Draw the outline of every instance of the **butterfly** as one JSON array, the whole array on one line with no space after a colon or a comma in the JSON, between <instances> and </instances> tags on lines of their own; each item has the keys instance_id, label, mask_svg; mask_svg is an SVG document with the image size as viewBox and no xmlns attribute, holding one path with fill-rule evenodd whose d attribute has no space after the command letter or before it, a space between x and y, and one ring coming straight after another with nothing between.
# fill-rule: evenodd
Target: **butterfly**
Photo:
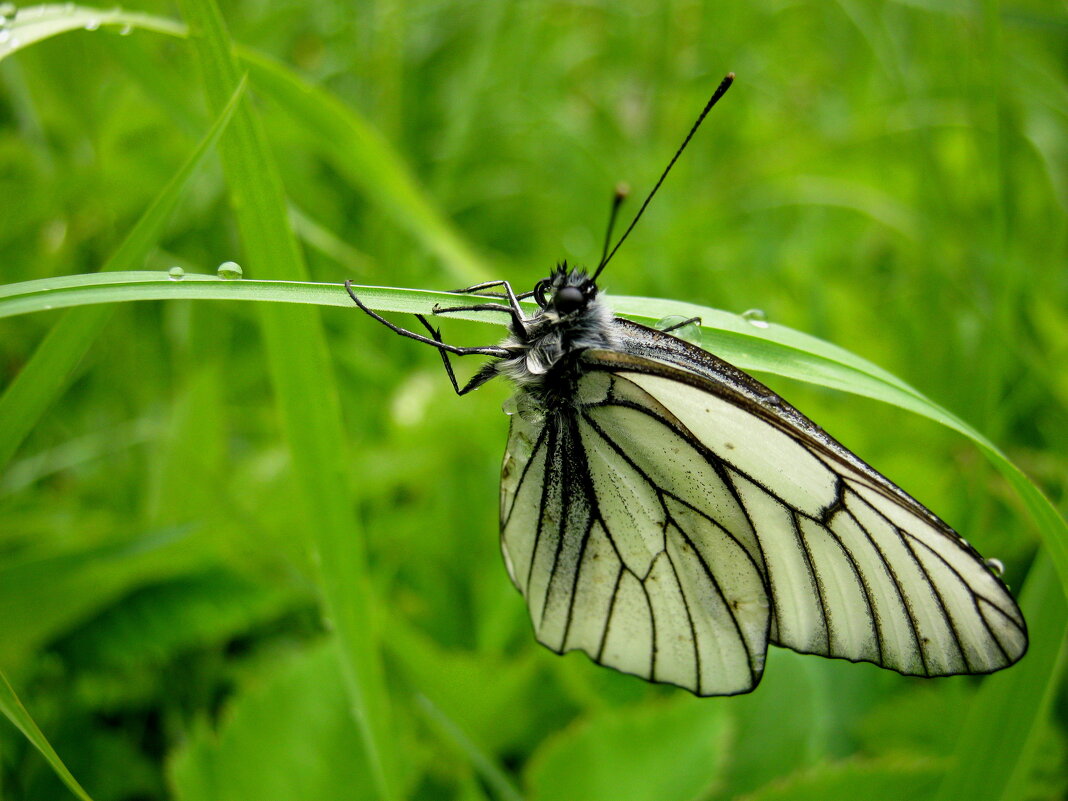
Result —
<instances>
[{"instance_id":1,"label":"butterfly","mask_svg":"<svg viewBox=\"0 0 1068 801\"><path fill-rule=\"evenodd\" d=\"M395 332L438 349L454 391L462 396L500 375L516 386L501 477L500 534L503 557L512 581L525 599L537 640L557 653L579 650L601 665L708 697L753 691L762 677L769 643L810 654L869 662L912 676L991 673L1017 662L1027 650L1027 626L994 561L985 559L944 522L751 376L670 332L615 317L597 285L598 276L632 229L706 115L734 81L730 73L716 90L623 236L607 251L623 192L616 192L599 267L591 274L563 263L520 296L503 280L464 289L480 302L434 311L493 311L508 315L510 334L500 345L465 348L446 343L425 317L417 315L428 335L404 329L367 308L347 281L346 288L358 307ZM449 355L490 357L465 385L458 384ZM519 302L532 297L538 309L529 317Z\"/></svg>"}]
</instances>

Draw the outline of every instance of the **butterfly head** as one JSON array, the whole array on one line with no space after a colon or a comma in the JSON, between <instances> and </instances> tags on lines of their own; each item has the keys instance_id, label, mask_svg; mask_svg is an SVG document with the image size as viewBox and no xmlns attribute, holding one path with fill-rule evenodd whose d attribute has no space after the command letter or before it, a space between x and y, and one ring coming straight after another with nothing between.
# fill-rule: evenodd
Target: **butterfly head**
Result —
<instances>
[{"instance_id":1,"label":"butterfly head","mask_svg":"<svg viewBox=\"0 0 1068 801\"><path fill-rule=\"evenodd\" d=\"M554 313L560 320L585 311L598 294L596 283L583 271L579 269L569 268L566 261L557 265L556 270L548 277L538 282L534 289L534 299L544 311Z\"/></svg>"}]
</instances>

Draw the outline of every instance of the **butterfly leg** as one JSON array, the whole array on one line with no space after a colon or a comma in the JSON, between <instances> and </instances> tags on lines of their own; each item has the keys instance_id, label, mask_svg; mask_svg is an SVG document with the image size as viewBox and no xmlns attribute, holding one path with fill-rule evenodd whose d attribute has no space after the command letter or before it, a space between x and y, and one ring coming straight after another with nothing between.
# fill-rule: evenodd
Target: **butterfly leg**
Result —
<instances>
[{"instance_id":1,"label":"butterfly leg","mask_svg":"<svg viewBox=\"0 0 1068 801\"><path fill-rule=\"evenodd\" d=\"M492 311L506 313L510 315L513 323L513 328L518 331L525 331L524 319L521 312L506 305L495 303L483 303L470 305L450 307L445 307L435 306L432 312L436 315L472 311Z\"/></svg>"},{"instance_id":2,"label":"butterfly leg","mask_svg":"<svg viewBox=\"0 0 1068 801\"><path fill-rule=\"evenodd\" d=\"M668 327L659 330L663 332L668 333L679 329L692 323L696 323L699 327L702 322L702 317L691 317Z\"/></svg>"},{"instance_id":3,"label":"butterfly leg","mask_svg":"<svg viewBox=\"0 0 1068 801\"><path fill-rule=\"evenodd\" d=\"M347 280L344 285L348 293L357 306L364 312L396 333L419 342L430 345L438 349L444 355L445 351L457 355L482 355L503 358L510 355L509 351L500 346L462 347L446 344L439 339L432 339L401 327L387 320L366 306L358 297L352 289L351 280ZM424 319L423 323L429 327Z\"/></svg>"},{"instance_id":4,"label":"butterfly leg","mask_svg":"<svg viewBox=\"0 0 1068 801\"><path fill-rule=\"evenodd\" d=\"M508 284L502 280L495 280L481 283L465 288L449 291L459 294L476 294L483 297L489 297L503 299L508 299L509 295L499 292L484 292L483 290ZM529 291L513 296L520 300L529 298L534 295L534 291Z\"/></svg>"},{"instance_id":5,"label":"butterfly leg","mask_svg":"<svg viewBox=\"0 0 1068 801\"><path fill-rule=\"evenodd\" d=\"M460 387L454 373L447 351L443 348L438 348L448 377L457 395L462 396L482 385L497 375L496 362L489 362L483 365L464 386ZM442 345L440 329L434 329L422 315L416 315L417 319L426 327L435 341Z\"/></svg>"},{"instance_id":6,"label":"butterfly leg","mask_svg":"<svg viewBox=\"0 0 1068 801\"><path fill-rule=\"evenodd\" d=\"M495 311L507 313L511 315L514 332L525 332L525 319L518 299L508 282L503 280L476 286L472 289L477 289L495 285L503 286L509 305L490 303L451 307L434 307L434 314L444 314L465 311Z\"/></svg>"}]
</instances>

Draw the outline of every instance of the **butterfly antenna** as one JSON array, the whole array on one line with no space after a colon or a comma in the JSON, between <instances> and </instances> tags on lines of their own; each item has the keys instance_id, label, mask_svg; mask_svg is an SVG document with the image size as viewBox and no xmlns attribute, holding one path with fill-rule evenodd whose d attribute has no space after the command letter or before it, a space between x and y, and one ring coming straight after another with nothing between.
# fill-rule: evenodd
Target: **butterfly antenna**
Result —
<instances>
[{"instance_id":1,"label":"butterfly antenna","mask_svg":"<svg viewBox=\"0 0 1068 801\"><path fill-rule=\"evenodd\" d=\"M651 191L642 204L629 226L606 257L602 258L597 270L593 276L594 281L603 270L633 229L672 168L689 143L711 109L732 85L734 78L734 73L728 73L719 85L701 112L690 130ZM613 216L618 206L618 202L613 210Z\"/></svg>"},{"instance_id":2,"label":"butterfly antenna","mask_svg":"<svg viewBox=\"0 0 1068 801\"><path fill-rule=\"evenodd\" d=\"M628 185L624 183L620 183L615 187L606 231L603 246L602 252L595 275L599 274L604 264L606 263L612 235L619 210L623 202L629 194L630 190Z\"/></svg>"}]
</instances>

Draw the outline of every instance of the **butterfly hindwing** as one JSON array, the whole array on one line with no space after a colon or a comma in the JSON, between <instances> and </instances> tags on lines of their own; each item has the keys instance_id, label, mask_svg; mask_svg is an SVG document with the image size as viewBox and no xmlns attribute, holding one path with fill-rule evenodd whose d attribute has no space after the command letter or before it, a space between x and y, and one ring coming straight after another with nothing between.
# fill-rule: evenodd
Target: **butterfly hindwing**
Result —
<instances>
[{"instance_id":1,"label":"butterfly hindwing","mask_svg":"<svg viewBox=\"0 0 1068 801\"><path fill-rule=\"evenodd\" d=\"M513 415L502 485L502 547L511 577L526 599L538 641L558 652L582 650L599 663L652 680L676 684L702 695L728 695L752 690L762 673L770 621L768 597L752 532L731 533L716 518L745 526L744 513L721 482L719 498L713 496L714 471L663 420L611 402L619 380L593 372L578 381L575 406L539 421ZM682 487L696 498L687 501L675 487ZM675 452L675 460L664 459L664 447Z\"/></svg>"}]
</instances>

